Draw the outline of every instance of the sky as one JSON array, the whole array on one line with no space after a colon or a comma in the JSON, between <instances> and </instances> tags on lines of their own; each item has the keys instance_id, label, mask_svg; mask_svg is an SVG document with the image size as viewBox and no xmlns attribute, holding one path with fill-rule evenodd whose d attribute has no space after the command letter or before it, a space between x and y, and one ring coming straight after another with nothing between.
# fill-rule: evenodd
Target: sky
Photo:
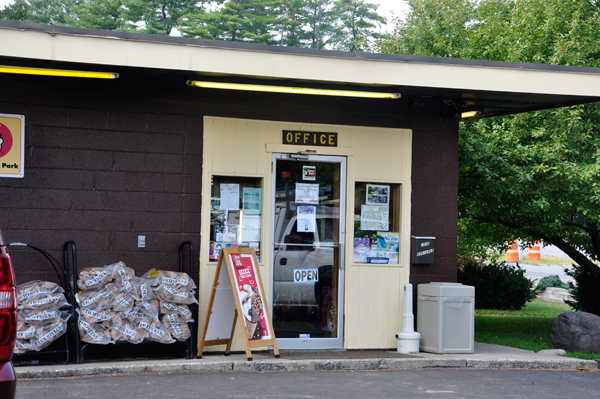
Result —
<instances>
[{"instance_id":1,"label":"sky","mask_svg":"<svg viewBox=\"0 0 600 399\"><path fill-rule=\"evenodd\" d=\"M366 0L370 3L379 4L378 12L389 20L390 12L393 12L395 16L401 15L405 12L406 8L406 3L402 0ZM5 8L3 7L11 3L15 0L0 0L0 8Z\"/></svg>"}]
</instances>

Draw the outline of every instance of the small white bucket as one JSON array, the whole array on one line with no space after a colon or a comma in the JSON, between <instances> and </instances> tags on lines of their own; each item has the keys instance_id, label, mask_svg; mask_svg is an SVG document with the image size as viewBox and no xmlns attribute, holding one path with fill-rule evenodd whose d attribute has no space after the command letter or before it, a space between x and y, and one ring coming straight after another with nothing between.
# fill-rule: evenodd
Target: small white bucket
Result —
<instances>
[{"instance_id":1,"label":"small white bucket","mask_svg":"<svg viewBox=\"0 0 600 399\"><path fill-rule=\"evenodd\" d=\"M397 339L397 349L398 353L407 354L414 354L419 353L420 333L414 332L400 332L395 335Z\"/></svg>"}]
</instances>

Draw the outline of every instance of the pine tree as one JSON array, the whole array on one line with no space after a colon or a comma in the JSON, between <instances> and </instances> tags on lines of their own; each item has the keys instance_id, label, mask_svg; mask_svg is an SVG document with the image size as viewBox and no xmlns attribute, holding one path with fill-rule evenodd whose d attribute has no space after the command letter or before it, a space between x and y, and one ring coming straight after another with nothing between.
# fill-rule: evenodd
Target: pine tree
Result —
<instances>
[{"instance_id":1,"label":"pine tree","mask_svg":"<svg viewBox=\"0 0 600 399\"><path fill-rule=\"evenodd\" d=\"M132 23L127 21L125 16L127 11L124 0L88 0L80 2L78 6L74 11L76 14L76 18L71 17L67 21L70 26L76 26L95 29L123 31L136 31L136 26Z\"/></svg>"},{"instance_id":2,"label":"pine tree","mask_svg":"<svg viewBox=\"0 0 600 399\"><path fill-rule=\"evenodd\" d=\"M335 10L330 0L302 0L303 5L300 11L301 33L299 34L305 47L314 48L324 48L329 41L335 34L336 21L338 20Z\"/></svg>"},{"instance_id":3,"label":"pine tree","mask_svg":"<svg viewBox=\"0 0 600 399\"><path fill-rule=\"evenodd\" d=\"M379 37L378 33L374 29L382 24L387 20L376 12L378 6L376 4L366 3L362 0L339 0L334 3L335 12L340 21L336 31L334 41L335 41L334 48L342 50L353 51L364 51L370 49L370 39Z\"/></svg>"},{"instance_id":4,"label":"pine tree","mask_svg":"<svg viewBox=\"0 0 600 399\"><path fill-rule=\"evenodd\" d=\"M127 16L129 20L135 23L142 23L143 27L139 31L143 33L169 35L173 28L177 27L180 19L194 9L196 1L192 0L127 0L126 7L128 10Z\"/></svg>"},{"instance_id":5,"label":"pine tree","mask_svg":"<svg viewBox=\"0 0 600 399\"><path fill-rule=\"evenodd\" d=\"M197 12L186 15L187 20L182 31L185 37L202 37L220 40L252 42L266 44L277 44L276 36L277 28L283 22L282 9L283 0L230 0L219 10L211 12Z\"/></svg>"}]
</instances>

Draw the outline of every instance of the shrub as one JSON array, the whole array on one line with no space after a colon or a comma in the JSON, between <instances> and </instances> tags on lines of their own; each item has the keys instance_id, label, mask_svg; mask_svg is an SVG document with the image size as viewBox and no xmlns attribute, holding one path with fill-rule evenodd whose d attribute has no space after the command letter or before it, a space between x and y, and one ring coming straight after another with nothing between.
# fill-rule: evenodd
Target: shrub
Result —
<instances>
[{"instance_id":1,"label":"shrub","mask_svg":"<svg viewBox=\"0 0 600 399\"><path fill-rule=\"evenodd\" d=\"M600 295L598 295L598 291L600 288L600 277L582 268L581 266L574 264L572 270L566 269L565 272L575 280L576 284L570 282L569 285L570 292L574 299L573 301L564 301L576 310L591 313L600 316Z\"/></svg>"},{"instance_id":2,"label":"shrub","mask_svg":"<svg viewBox=\"0 0 600 399\"><path fill-rule=\"evenodd\" d=\"M537 284L537 287L538 291L543 291L545 288L550 287L556 287L560 288L567 289L569 288L568 284L562 281L558 275L550 275L552 276L548 276L541 278Z\"/></svg>"},{"instance_id":3,"label":"shrub","mask_svg":"<svg viewBox=\"0 0 600 399\"><path fill-rule=\"evenodd\" d=\"M507 265L505 262L484 264L483 262L472 258L460 258L457 277L459 283L470 285L475 287L475 307L479 309L519 310L528 302L535 298L535 291L532 289L535 284L524 275L524 269L518 266Z\"/></svg>"}]
</instances>

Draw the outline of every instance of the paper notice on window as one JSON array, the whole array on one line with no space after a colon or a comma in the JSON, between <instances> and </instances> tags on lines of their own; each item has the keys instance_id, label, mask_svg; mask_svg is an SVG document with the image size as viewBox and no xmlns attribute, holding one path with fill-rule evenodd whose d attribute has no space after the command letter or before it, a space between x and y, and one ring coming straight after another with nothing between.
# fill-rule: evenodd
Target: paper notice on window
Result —
<instances>
[{"instance_id":1,"label":"paper notice on window","mask_svg":"<svg viewBox=\"0 0 600 399\"><path fill-rule=\"evenodd\" d=\"M309 206L298 206L297 211L297 232L304 232L308 233L315 232L316 220L316 208Z\"/></svg>"},{"instance_id":2,"label":"paper notice on window","mask_svg":"<svg viewBox=\"0 0 600 399\"><path fill-rule=\"evenodd\" d=\"M242 217L242 223L241 225L242 229L241 242L251 242L260 241L261 221L261 215L248 215L244 214Z\"/></svg>"},{"instance_id":3,"label":"paper notice on window","mask_svg":"<svg viewBox=\"0 0 600 399\"><path fill-rule=\"evenodd\" d=\"M244 214L261 214L261 189L259 188L243 187L243 208Z\"/></svg>"},{"instance_id":4,"label":"paper notice on window","mask_svg":"<svg viewBox=\"0 0 600 399\"><path fill-rule=\"evenodd\" d=\"M318 204L319 198L319 184L296 183L295 194L295 203L306 204Z\"/></svg>"},{"instance_id":5,"label":"paper notice on window","mask_svg":"<svg viewBox=\"0 0 600 399\"><path fill-rule=\"evenodd\" d=\"M365 205L361 205L361 230L368 230L389 231L389 207L387 206Z\"/></svg>"},{"instance_id":6,"label":"paper notice on window","mask_svg":"<svg viewBox=\"0 0 600 399\"><path fill-rule=\"evenodd\" d=\"M389 185L367 185L367 194L366 203L369 205L389 205L390 187Z\"/></svg>"},{"instance_id":7,"label":"paper notice on window","mask_svg":"<svg viewBox=\"0 0 600 399\"><path fill-rule=\"evenodd\" d=\"M240 194L239 184L220 184L220 209L230 211L235 210L239 210Z\"/></svg>"}]
</instances>

